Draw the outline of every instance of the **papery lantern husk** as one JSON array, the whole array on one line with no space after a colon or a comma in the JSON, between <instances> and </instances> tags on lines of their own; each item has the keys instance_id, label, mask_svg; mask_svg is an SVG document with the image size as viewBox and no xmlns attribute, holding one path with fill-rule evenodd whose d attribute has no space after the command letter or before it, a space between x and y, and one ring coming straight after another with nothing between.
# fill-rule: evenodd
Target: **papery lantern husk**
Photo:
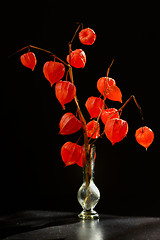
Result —
<instances>
[{"instance_id":1,"label":"papery lantern husk","mask_svg":"<svg viewBox=\"0 0 160 240\"><path fill-rule=\"evenodd\" d=\"M69 54L71 55L67 55L67 62L72 66L76 68L84 68L86 63L86 56L85 52L81 49L77 49L73 51Z\"/></svg>"},{"instance_id":2,"label":"papery lantern husk","mask_svg":"<svg viewBox=\"0 0 160 240\"><path fill-rule=\"evenodd\" d=\"M33 70L31 71L33 71L37 62L37 60L35 54L32 52L28 52L24 54L20 57L21 62L24 66L29 68Z\"/></svg>"},{"instance_id":3,"label":"papery lantern husk","mask_svg":"<svg viewBox=\"0 0 160 240\"><path fill-rule=\"evenodd\" d=\"M119 88L118 87L113 85L114 86L112 86L108 88L107 88L106 92L105 97L113 101L118 101L122 103L122 94Z\"/></svg>"},{"instance_id":4,"label":"papery lantern husk","mask_svg":"<svg viewBox=\"0 0 160 240\"><path fill-rule=\"evenodd\" d=\"M82 29L79 33L79 39L82 44L87 45L93 45L93 43L94 43L96 39L96 35L94 31L95 30L93 30L90 28L84 28L86 29Z\"/></svg>"},{"instance_id":5,"label":"papery lantern husk","mask_svg":"<svg viewBox=\"0 0 160 240\"><path fill-rule=\"evenodd\" d=\"M117 118L113 118L115 119L112 119L108 121L107 122L105 126L105 133L108 139L111 141L112 145L113 145L117 142L119 142L127 135L128 131L128 123L124 120Z\"/></svg>"},{"instance_id":6,"label":"papery lantern husk","mask_svg":"<svg viewBox=\"0 0 160 240\"><path fill-rule=\"evenodd\" d=\"M60 130L59 134L63 135L67 135L72 134L80 130L82 126L82 122L75 117L75 115L69 112L65 114L64 114L61 119L59 124Z\"/></svg>"},{"instance_id":7,"label":"papery lantern husk","mask_svg":"<svg viewBox=\"0 0 160 240\"><path fill-rule=\"evenodd\" d=\"M118 101L122 103L122 94L120 90L116 85L116 83L114 79L108 77L106 78L107 77L104 77L100 78L97 82L97 88L102 95L104 96L104 92L105 94L105 98L107 98L113 101ZM107 78L107 83L106 81Z\"/></svg>"},{"instance_id":8,"label":"papery lantern husk","mask_svg":"<svg viewBox=\"0 0 160 240\"><path fill-rule=\"evenodd\" d=\"M97 125L97 121L93 120L89 122L88 122L86 126L87 134L88 137L92 137L94 139L98 138L100 135L100 131L99 122ZM96 128L97 126L97 130Z\"/></svg>"},{"instance_id":9,"label":"papery lantern husk","mask_svg":"<svg viewBox=\"0 0 160 240\"><path fill-rule=\"evenodd\" d=\"M63 64L59 62L52 61L48 61L44 64L43 68L43 72L46 79L50 82L51 86L55 83L59 81L63 78L65 72L65 68L64 64Z\"/></svg>"},{"instance_id":10,"label":"papery lantern husk","mask_svg":"<svg viewBox=\"0 0 160 240\"><path fill-rule=\"evenodd\" d=\"M109 108L107 109L103 109L101 116L101 119L104 124L106 124L107 121L114 118L120 118L119 114L117 109L113 108Z\"/></svg>"},{"instance_id":11,"label":"papery lantern husk","mask_svg":"<svg viewBox=\"0 0 160 240\"><path fill-rule=\"evenodd\" d=\"M116 85L116 81L114 79L107 77L108 78L104 77L102 77L98 79L97 84L97 88L99 92L103 95L104 95L105 87L106 85L106 89L112 86Z\"/></svg>"},{"instance_id":12,"label":"papery lantern husk","mask_svg":"<svg viewBox=\"0 0 160 240\"><path fill-rule=\"evenodd\" d=\"M135 136L136 140L139 144L147 149L152 143L154 139L154 133L151 129L146 126L142 127L140 127L140 128L136 130Z\"/></svg>"},{"instance_id":13,"label":"papery lantern husk","mask_svg":"<svg viewBox=\"0 0 160 240\"><path fill-rule=\"evenodd\" d=\"M76 88L74 84L68 81L60 81L56 83L55 88L55 94L57 98L61 104L63 108L64 110L65 108L64 104L71 102L74 98L76 94Z\"/></svg>"},{"instance_id":14,"label":"papery lantern husk","mask_svg":"<svg viewBox=\"0 0 160 240\"><path fill-rule=\"evenodd\" d=\"M61 151L61 155L62 159L65 164L65 166L74 165L72 164L77 164L82 167L83 167L83 154L84 150L83 147L75 143L69 142L67 142L62 146Z\"/></svg>"},{"instance_id":15,"label":"papery lantern husk","mask_svg":"<svg viewBox=\"0 0 160 240\"><path fill-rule=\"evenodd\" d=\"M92 119L93 118L98 117L102 109L103 105L103 100L101 98L95 97L91 96L93 97L89 97L86 102L85 105Z\"/></svg>"}]
</instances>

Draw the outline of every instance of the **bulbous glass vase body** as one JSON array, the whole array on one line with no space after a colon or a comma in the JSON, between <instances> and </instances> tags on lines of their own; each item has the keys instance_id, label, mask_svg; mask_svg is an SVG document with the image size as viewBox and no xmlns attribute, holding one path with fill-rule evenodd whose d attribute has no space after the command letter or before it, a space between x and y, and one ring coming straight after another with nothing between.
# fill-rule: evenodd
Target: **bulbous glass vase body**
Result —
<instances>
[{"instance_id":1,"label":"bulbous glass vase body","mask_svg":"<svg viewBox=\"0 0 160 240\"><path fill-rule=\"evenodd\" d=\"M97 212L93 210L97 204L100 198L100 193L97 187L94 182L94 174L95 162L96 152L95 145L92 145L90 149L90 157L87 162L86 160L84 163L83 170L83 183L81 187L79 188L77 196L79 202L83 209L83 211L77 216L82 219L98 219L99 217L98 213Z\"/></svg>"}]
</instances>

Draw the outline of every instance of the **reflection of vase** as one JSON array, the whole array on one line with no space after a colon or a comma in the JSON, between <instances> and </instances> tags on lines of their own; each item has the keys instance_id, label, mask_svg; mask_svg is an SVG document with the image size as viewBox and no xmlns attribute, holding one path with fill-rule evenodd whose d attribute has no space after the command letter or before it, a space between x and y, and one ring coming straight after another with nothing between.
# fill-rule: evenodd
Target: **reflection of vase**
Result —
<instances>
[{"instance_id":1,"label":"reflection of vase","mask_svg":"<svg viewBox=\"0 0 160 240\"><path fill-rule=\"evenodd\" d=\"M82 221L81 224L78 225L77 232L77 239L80 240L104 240L105 238L104 233L103 235L103 230L105 229L102 229L100 224L99 223L99 219L92 221Z\"/></svg>"},{"instance_id":2,"label":"reflection of vase","mask_svg":"<svg viewBox=\"0 0 160 240\"><path fill-rule=\"evenodd\" d=\"M99 216L96 211L93 210L100 198L100 193L98 189L94 183L94 172L95 162L96 152L95 145L92 145L90 151L90 157L87 162L85 159L85 163L83 169L83 183L78 192L77 197L79 202L83 209L83 211L77 216L82 219L98 219L99 217Z\"/></svg>"}]
</instances>

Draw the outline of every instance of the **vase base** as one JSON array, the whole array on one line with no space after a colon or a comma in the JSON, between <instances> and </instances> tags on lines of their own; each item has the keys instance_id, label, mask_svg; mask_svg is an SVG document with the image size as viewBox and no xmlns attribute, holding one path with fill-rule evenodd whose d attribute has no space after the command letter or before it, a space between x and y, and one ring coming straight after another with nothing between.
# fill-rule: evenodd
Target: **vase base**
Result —
<instances>
[{"instance_id":1,"label":"vase base","mask_svg":"<svg viewBox=\"0 0 160 240\"><path fill-rule=\"evenodd\" d=\"M77 216L81 219L86 220L92 220L99 219L99 215L96 211L92 210L84 210Z\"/></svg>"}]
</instances>

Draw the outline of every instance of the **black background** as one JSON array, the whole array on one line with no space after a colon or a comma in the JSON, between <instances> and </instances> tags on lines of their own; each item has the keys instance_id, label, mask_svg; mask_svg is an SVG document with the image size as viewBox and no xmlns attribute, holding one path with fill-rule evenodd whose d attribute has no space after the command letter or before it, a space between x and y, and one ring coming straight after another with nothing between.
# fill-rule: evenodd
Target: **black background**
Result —
<instances>
[{"instance_id":1,"label":"black background","mask_svg":"<svg viewBox=\"0 0 160 240\"><path fill-rule=\"evenodd\" d=\"M93 2L89 4L85 2L78 2L73 6L72 2L63 2L46 1L42 3L27 1L24 5L13 3L4 5L5 19L3 19L2 36L3 43L1 48L5 53L4 60L1 69L2 102L1 115L2 120L0 133L1 143L0 176L0 213L24 209L46 209L74 211L79 212L81 208L78 203L76 197L78 189L82 183L82 169L76 165L65 168L60 155L61 146L67 141L76 142L81 133L70 136L65 136L58 135L59 129L58 124L62 115L68 111L76 112L74 102L67 104L64 112L54 93L54 85L51 89L49 82L45 78L42 72L43 65L46 61L54 59L48 55L33 49L37 57L37 66L33 72L20 64L20 56L24 51L8 59L8 56L19 49L31 44L52 51L58 56L65 60L68 50L68 43L71 39L77 26L75 22L83 22L84 26L93 28L98 36L94 46L82 46L76 36L72 49L81 48L86 52L87 62L84 69L74 69L74 78L77 89L78 99L88 122L90 117L84 106L86 99L90 96L100 96L95 86L98 79L106 75L107 68L114 57L115 61L110 72L110 77L114 78L123 95L123 102L129 98L131 94L135 95L143 110L145 120L144 124L151 128L155 134L155 140L147 151L136 142L134 135L136 129L142 126L140 115L134 103L130 102L124 110L121 117L128 121L129 127L128 135L123 141L112 146L110 142L105 138L97 141L97 151L95 181L101 193L101 198L96 208L98 212L126 215L155 215L160 216L159 195L160 176L159 171L159 150L160 146L159 113L159 27L158 5L146 3L142 5L136 2L127 4L112 2ZM121 103L108 101L108 107L120 108Z\"/></svg>"}]
</instances>

